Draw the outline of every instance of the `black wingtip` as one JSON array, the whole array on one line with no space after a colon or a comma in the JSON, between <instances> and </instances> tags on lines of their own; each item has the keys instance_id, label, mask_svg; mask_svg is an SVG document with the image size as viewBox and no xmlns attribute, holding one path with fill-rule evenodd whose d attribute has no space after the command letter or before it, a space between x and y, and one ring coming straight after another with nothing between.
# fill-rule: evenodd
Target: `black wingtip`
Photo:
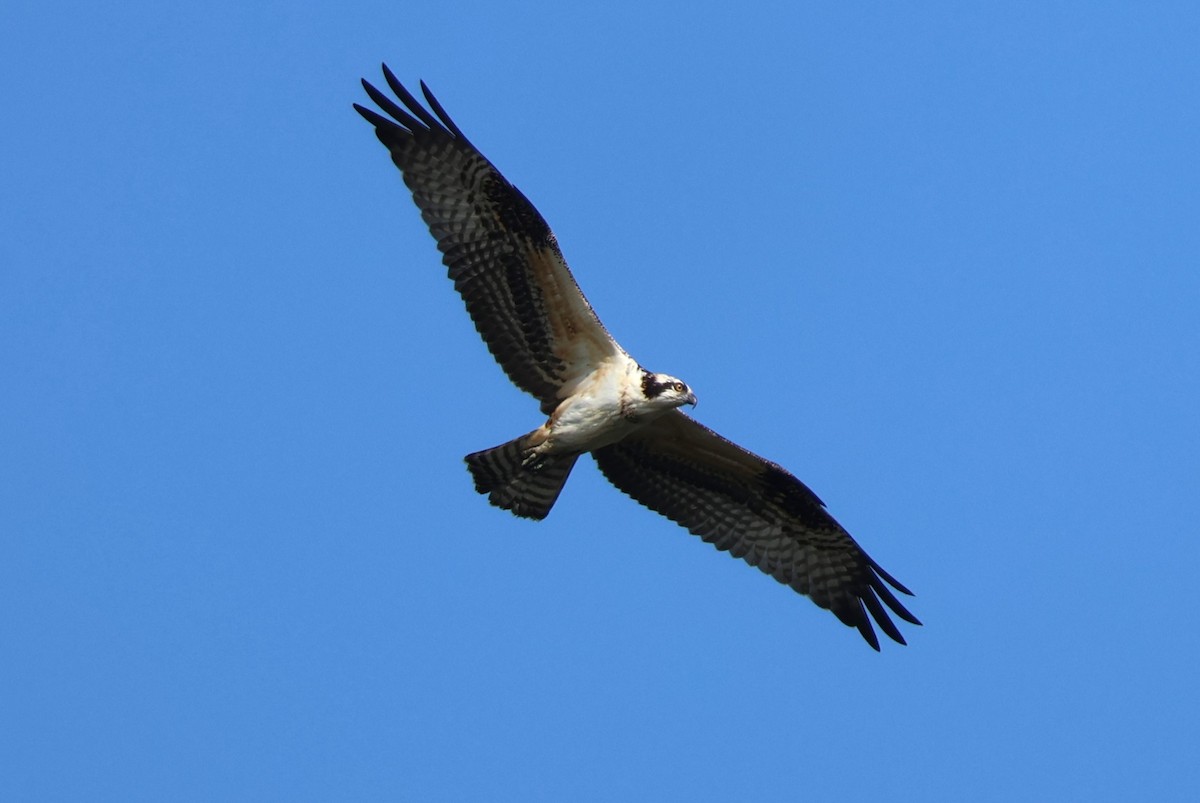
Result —
<instances>
[{"instance_id":1,"label":"black wingtip","mask_svg":"<svg viewBox=\"0 0 1200 803\"><path fill-rule=\"evenodd\" d=\"M857 624L857 628L867 644L877 652L881 652L881 647L877 636L864 610L862 618Z\"/></svg>"},{"instance_id":2,"label":"black wingtip","mask_svg":"<svg viewBox=\"0 0 1200 803\"><path fill-rule=\"evenodd\" d=\"M385 64L383 70L385 79L388 85L409 111L419 119L428 129L435 130L442 127L441 123L420 103Z\"/></svg>"},{"instance_id":3,"label":"black wingtip","mask_svg":"<svg viewBox=\"0 0 1200 803\"><path fill-rule=\"evenodd\" d=\"M457 138L468 144L469 142L463 133L448 115L445 110L424 81L422 79L419 83L422 93L430 107L448 130Z\"/></svg>"},{"instance_id":4,"label":"black wingtip","mask_svg":"<svg viewBox=\"0 0 1200 803\"><path fill-rule=\"evenodd\" d=\"M890 639L901 644L907 644L896 625L888 615L879 599L875 594L869 592L864 595L863 602L874 620Z\"/></svg>"},{"instance_id":5,"label":"black wingtip","mask_svg":"<svg viewBox=\"0 0 1200 803\"><path fill-rule=\"evenodd\" d=\"M874 593L872 596L876 596L884 602L890 610L902 619L910 623L920 625L919 621L896 597L888 587L881 575L877 572L876 576L871 579L870 586ZM880 614L886 617L886 613L880 609ZM879 620L879 614L875 618Z\"/></svg>"},{"instance_id":6,"label":"black wingtip","mask_svg":"<svg viewBox=\"0 0 1200 803\"><path fill-rule=\"evenodd\" d=\"M401 82L384 61L380 66L387 85L399 100L399 104L364 78L360 81L367 94L375 104L404 128L415 135L423 129L446 132L466 146L474 147L450 117L424 81L419 81L419 85L428 107L420 102ZM356 110L379 128L379 115L370 116L356 105Z\"/></svg>"},{"instance_id":7,"label":"black wingtip","mask_svg":"<svg viewBox=\"0 0 1200 803\"><path fill-rule=\"evenodd\" d=\"M386 62L381 62L381 69L389 85L401 83L399 81L393 72L389 67Z\"/></svg>"},{"instance_id":8,"label":"black wingtip","mask_svg":"<svg viewBox=\"0 0 1200 803\"><path fill-rule=\"evenodd\" d=\"M352 108L368 121L376 125L375 118L379 118L379 115L373 111L364 107L357 103L352 103Z\"/></svg>"},{"instance_id":9,"label":"black wingtip","mask_svg":"<svg viewBox=\"0 0 1200 803\"><path fill-rule=\"evenodd\" d=\"M886 571L876 562L868 557L871 567L881 578L898 591L909 596L915 596L915 594Z\"/></svg>"}]
</instances>

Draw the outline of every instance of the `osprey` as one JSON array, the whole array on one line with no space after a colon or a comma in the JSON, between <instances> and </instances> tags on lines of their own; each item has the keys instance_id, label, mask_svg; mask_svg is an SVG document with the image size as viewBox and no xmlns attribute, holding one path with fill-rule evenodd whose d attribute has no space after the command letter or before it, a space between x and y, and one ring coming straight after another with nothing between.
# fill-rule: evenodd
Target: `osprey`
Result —
<instances>
[{"instance_id":1,"label":"osprey","mask_svg":"<svg viewBox=\"0 0 1200 803\"><path fill-rule=\"evenodd\" d=\"M811 490L782 467L737 446L684 414L679 408L697 403L693 390L678 378L644 369L609 334L578 287L547 224L535 207L472 145L422 81L427 110L383 64L385 80L406 109L364 79L366 93L388 117L354 103L391 155L443 256L443 262L489 350L514 384L539 400L546 422L526 435L465 457L477 490L494 505L522 517L541 520L550 512L579 456L589 452L606 478L624 493L827 608L879 651L872 620L895 642L906 643L884 606L907 622L920 624L887 587L912 595L865 553Z\"/></svg>"}]
</instances>

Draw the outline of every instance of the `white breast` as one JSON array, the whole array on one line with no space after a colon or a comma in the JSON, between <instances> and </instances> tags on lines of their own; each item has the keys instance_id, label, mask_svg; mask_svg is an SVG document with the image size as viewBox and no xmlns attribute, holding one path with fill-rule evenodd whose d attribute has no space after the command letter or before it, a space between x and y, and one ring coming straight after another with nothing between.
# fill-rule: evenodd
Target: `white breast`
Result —
<instances>
[{"instance_id":1,"label":"white breast","mask_svg":"<svg viewBox=\"0 0 1200 803\"><path fill-rule=\"evenodd\" d=\"M578 384L573 395L563 401L551 416L549 433L552 444L551 451L558 452L566 451L575 452L589 451L618 441L642 423L632 420L624 414L628 409L628 400L632 394L640 394L641 370L632 359L621 354L621 359L604 363L586 379Z\"/></svg>"}]
</instances>

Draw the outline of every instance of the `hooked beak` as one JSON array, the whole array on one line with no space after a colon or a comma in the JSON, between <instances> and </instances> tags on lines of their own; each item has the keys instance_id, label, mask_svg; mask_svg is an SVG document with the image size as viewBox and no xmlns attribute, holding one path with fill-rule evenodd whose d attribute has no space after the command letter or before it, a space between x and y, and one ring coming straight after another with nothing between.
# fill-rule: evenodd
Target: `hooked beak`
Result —
<instances>
[{"instance_id":1,"label":"hooked beak","mask_svg":"<svg viewBox=\"0 0 1200 803\"><path fill-rule=\"evenodd\" d=\"M688 397L687 395L686 403L691 405L694 408L698 405L698 400L694 392L689 392Z\"/></svg>"}]
</instances>

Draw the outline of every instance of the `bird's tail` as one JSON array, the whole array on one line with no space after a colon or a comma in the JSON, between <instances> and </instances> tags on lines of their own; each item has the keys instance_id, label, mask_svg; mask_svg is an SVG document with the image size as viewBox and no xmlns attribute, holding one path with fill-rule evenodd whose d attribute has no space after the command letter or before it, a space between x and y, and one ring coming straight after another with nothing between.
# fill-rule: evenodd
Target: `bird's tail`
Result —
<instances>
[{"instance_id":1,"label":"bird's tail","mask_svg":"<svg viewBox=\"0 0 1200 803\"><path fill-rule=\"evenodd\" d=\"M577 459L577 454L537 458L529 449L530 435L526 435L496 447L467 455L465 460L473 477L476 490L482 494L487 494L491 504L510 511L518 516L540 520L546 517L557 499Z\"/></svg>"}]
</instances>

